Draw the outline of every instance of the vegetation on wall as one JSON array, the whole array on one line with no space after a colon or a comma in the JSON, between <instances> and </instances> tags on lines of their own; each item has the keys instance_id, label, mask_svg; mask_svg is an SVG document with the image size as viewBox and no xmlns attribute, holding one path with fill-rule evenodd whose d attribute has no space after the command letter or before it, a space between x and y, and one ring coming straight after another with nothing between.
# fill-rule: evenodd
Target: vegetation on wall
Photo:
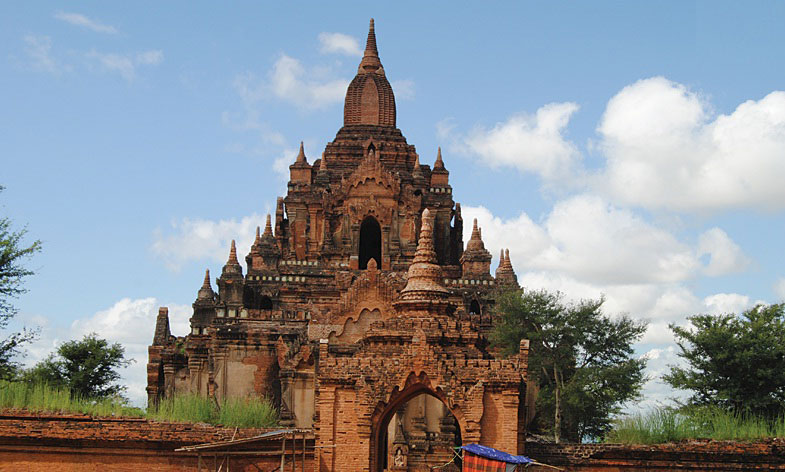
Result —
<instances>
[{"instance_id":1,"label":"vegetation on wall","mask_svg":"<svg viewBox=\"0 0 785 472\"><path fill-rule=\"evenodd\" d=\"M173 398L162 401L157 408L150 408L146 410L129 405L127 400L117 396L113 397L87 399L71 393L67 388L50 386L44 383L36 383L0 381L0 407L46 413L60 413L81 414L97 417L131 417L173 422L206 423L231 427L253 427L262 428L275 426L278 421L278 412L267 398L241 398L231 399L218 405L212 399L191 394L177 395Z\"/></svg>"}]
</instances>

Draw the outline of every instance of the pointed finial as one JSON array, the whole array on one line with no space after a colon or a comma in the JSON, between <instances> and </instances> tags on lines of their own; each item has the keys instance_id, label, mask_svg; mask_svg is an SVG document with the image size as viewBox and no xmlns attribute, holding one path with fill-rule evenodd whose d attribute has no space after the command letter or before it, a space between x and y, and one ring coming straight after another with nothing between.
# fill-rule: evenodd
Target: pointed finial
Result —
<instances>
[{"instance_id":1,"label":"pointed finial","mask_svg":"<svg viewBox=\"0 0 785 472\"><path fill-rule=\"evenodd\" d=\"M264 233L266 235L272 235L271 216L269 213L266 216L266 223Z\"/></svg>"},{"instance_id":2,"label":"pointed finial","mask_svg":"<svg viewBox=\"0 0 785 472\"><path fill-rule=\"evenodd\" d=\"M230 252L227 264L239 264L237 257L235 240L233 239L231 242Z\"/></svg>"},{"instance_id":3,"label":"pointed finial","mask_svg":"<svg viewBox=\"0 0 785 472\"><path fill-rule=\"evenodd\" d=\"M203 284L198 292L197 300L212 300L214 295L211 285L210 280L210 274L209 269L206 269L205 276L203 282Z\"/></svg>"},{"instance_id":4,"label":"pointed finial","mask_svg":"<svg viewBox=\"0 0 785 472\"><path fill-rule=\"evenodd\" d=\"M369 30L367 38L365 51L365 55L369 55L378 56L378 51L376 41L374 19L372 17L370 20Z\"/></svg>"},{"instance_id":5,"label":"pointed finial","mask_svg":"<svg viewBox=\"0 0 785 472\"><path fill-rule=\"evenodd\" d=\"M384 72L379 59L375 33L374 20L371 19L364 55L358 68L358 73L371 73L375 72L383 75Z\"/></svg>"},{"instance_id":6,"label":"pointed finial","mask_svg":"<svg viewBox=\"0 0 785 472\"><path fill-rule=\"evenodd\" d=\"M500 258L499 266L503 265L505 259L504 255L505 257L504 249L501 249Z\"/></svg>"},{"instance_id":7,"label":"pointed finial","mask_svg":"<svg viewBox=\"0 0 785 472\"><path fill-rule=\"evenodd\" d=\"M308 164L304 151L304 145L303 141L301 141L298 154L295 163L298 164L303 164L307 165Z\"/></svg>"},{"instance_id":8,"label":"pointed finial","mask_svg":"<svg viewBox=\"0 0 785 472\"><path fill-rule=\"evenodd\" d=\"M254 244L258 243L260 240L261 239L260 234L260 228L258 225L256 228L255 240Z\"/></svg>"},{"instance_id":9,"label":"pointed finial","mask_svg":"<svg viewBox=\"0 0 785 472\"><path fill-rule=\"evenodd\" d=\"M456 218L461 219L461 204L457 202L456 201L455 208L455 212Z\"/></svg>"},{"instance_id":10,"label":"pointed finial","mask_svg":"<svg viewBox=\"0 0 785 472\"><path fill-rule=\"evenodd\" d=\"M434 170L444 170L445 168L443 161L440 147L438 147L436 161L434 165Z\"/></svg>"},{"instance_id":11,"label":"pointed finial","mask_svg":"<svg viewBox=\"0 0 785 472\"><path fill-rule=\"evenodd\" d=\"M327 170L327 162L325 156L323 152L322 157L320 162L320 166L319 170L322 171L322 172Z\"/></svg>"},{"instance_id":12,"label":"pointed finial","mask_svg":"<svg viewBox=\"0 0 785 472\"><path fill-rule=\"evenodd\" d=\"M505 266L511 269L512 267L510 258L509 253L509 249L506 249L505 252Z\"/></svg>"}]
</instances>

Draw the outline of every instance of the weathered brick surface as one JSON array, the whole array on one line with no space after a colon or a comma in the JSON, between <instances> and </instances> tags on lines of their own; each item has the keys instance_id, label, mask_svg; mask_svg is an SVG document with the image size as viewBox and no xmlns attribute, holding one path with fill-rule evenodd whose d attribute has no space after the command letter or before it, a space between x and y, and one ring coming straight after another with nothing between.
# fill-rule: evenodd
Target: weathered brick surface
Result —
<instances>
[{"instance_id":1,"label":"weathered brick surface","mask_svg":"<svg viewBox=\"0 0 785 472\"><path fill-rule=\"evenodd\" d=\"M540 462L560 467L567 471L582 472L628 472L651 471L778 471L785 470L785 439L772 439L758 442L741 442L701 440L655 445L581 444L569 444L563 445L534 443L530 442L526 444L527 455ZM554 469L538 467L526 469L541 472Z\"/></svg>"},{"instance_id":2,"label":"weathered brick surface","mask_svg":"<svg viewBox=\"0 0 785 472\"><path fill-rule=\"evenodd\" d=\"M201 424L168 423L134 419L95 419L80 415L38 415L26 412L5 410L0 415L0 470L29 471L105 471L170 471L197 470L197 457L192 454L175 453L174 449L190 445L251 437L270 430L224 428ZM232 458L232 470L270 470L281 461L278 456ZM312 470L313 439L307 442L306 470ZM260 450L279 450L281 441L272 441L268 444L254 445ZM204 464L212 464L212 459L204 457Z\"/></svg>"}]
</instances>

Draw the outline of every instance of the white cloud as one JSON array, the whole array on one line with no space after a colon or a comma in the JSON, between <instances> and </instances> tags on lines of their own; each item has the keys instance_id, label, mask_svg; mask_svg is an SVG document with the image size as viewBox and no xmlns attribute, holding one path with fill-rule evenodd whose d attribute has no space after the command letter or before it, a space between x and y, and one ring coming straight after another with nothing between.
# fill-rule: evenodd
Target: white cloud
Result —
<instances>
[{"instance_id":1,"label":"white cloud","mask_svg":"<svg viewBox=\"0 0 785 472\"><path fill-rule=\"evenodd\" d=\"M785 302L785 277L781 277L775 282L774 289L774 294L778 297L780 302Z\"/></svg>"},{"instance_id":2,"label":"white cloud","mask_svg":"<svg viewBox=\"0 0 785 472\"><path fill-rule=\"evenodd\" d=\"M125 358L136 360L131 365L120 370L121 377L120 384L128 386L127 395L134 404L142 406L146 403L146 394L145 390L147 381L146 365L148 360L147 348L152 341L159 306L168 306L169 310L170 332L176 336L185 336L190 330L188 323L193 310L189 305L165 304L153 297L137 299L123 298L108 308L97 312L91 316L73 321L70 327L58 327L45 318L38 324L41 330L39 339L26 348L28 355L24 360L28 367L42 360L55 351L61 343L71 340L78 340L90 333L96 333L99 338L105 339L111 343L120 343L125 349Z\"/></svg>"},{"instance_id":3,"label":"white cloud","mask_svg":"<svg viewBox=\"0 0 785 472\"><path fill-rule=\"evenodd\" d=\"M151 249L154 254L162 259L164 263L170 270L177 271L186 263L196 261L208 261L212 263L225 263L228 257L230 244L232 239L236 240L238 258L241 264L245 265L244 257L254 240L256 227L264 225L265 219L263 215L254 214L240 219L212 220L183 218L179 221L173 221L171 225L172 232L166 234L159 228L154 233L154 240Z\"/></svg>"},{"instance_id":4,"label":"white cloud","mask_svg":"<svg viewBox=\"0 0 785 472\"><path fill-rule=\"evenodd\" d=\"M95 20L93 20L84 15L76 13L71 13L59 11L53 16L57 19L73 25L83 27L91 30L95 32L111 34L116 34L117 30L113 26L107 25Z\"/></svg>"},{"instance_id":5,"label":"white cloud","mask_svg":"<svg viewBox=\"0 0 785 472\"><path fill-rule=\"evenodd\" d=\"M703 302L707 313L714 314L718 314L739 313L752 307L759 302L753 302L748 296L735 293L718 293L704 298Z\"/></svg>"},{"instance_id":6,"label":"white cloud","mask_svg":"<svg viewBox=\"0 0 785 472\"><path fill-rule=\"evenodd\" d=\"M413 80L407 79L391 81L391 86L393 89L396 99L397 100L410 100L414 99L415 95L415 84Z\"/></svg>"},{"instance_id":7,"label":"white cloud","mask_svg":"<svg viewBox=\"0 0 785 472\"><path fill-rule=\"evenodd\" d=\"M704 269L706 275L713 276L723 275L741 271L749 265L750 261L743 253L740 247L734 242L729 237L723 230L715 227L707 231L700 235L698 245L698 256L709 255L710 259L708 264Z\"/></svg>"},{"instance_id":8,"label":"white cloud","mask_svg":"<svg viewBox=\"0 0 785 472\"><path fill-rule=\"evenodd\" d=\"M52 56L52 42L49 36L26 35L23 39L25 43L25 51L30 59L32 68L55 75L59 75L71 68L62 64Z\"/></svg>"},{"instance_id":9,"label":"white cloud","mask_svg":"<svg viewBox=\"0 0 785 472\"><path fill-rule=\"evenodd\" d=\"M331 79L329 71L312 69L306 69L299 60L282 54L275 63L266 80L260 80L253 74L246 74L236 77L234 84L235 88L246 103L253 103L265 98L276 98L290 103L302 109L317 109L342 102L349 83L349 79Z\"/></svg>"},{"instance_id":10,"label":"white cloud","mask_svg":"<svg viewBox=\"0 0 785 472\"><path fill-rule=\"evenodd\" d=\"M109 308L98 312L89 318L75 320L71 327L71 339L81 339L85 334L94 333L112 343L117 342L124 346L126 357L135 360L131 365L120 370L122 377L121 384L128 386L127 395L135 404L142 405L146 402L147 373L146 368L148 357L147 347L151 344L160 303L157 299L151 297L142 299L122 299ZM176 336L184 336L190 332L189 321L193 309L187 305L178 305L168 304L169 312L170 332Z\"/></svg>"},{"instance_id":11,"label":"white cloud","mask_svg":"<svg viewBox=\"0 0 785 472\"><path fill-rule=\"evenodd\" d=\"M576 147L565 138L564 134L571 116L580 108L574 103L553 103L542 106L534 115L522 114L514 115L504 122L498 123L490 129L478 126L466 136L458 140L458 151L480 156L484 163L492 167L512 167L524 172L534 172L547 180L556 179L563 179L572 175L580 156Z\"/></svg>"},{"instance_id":12,"label":"white cloud","mask_svg":"<svg viewBox=\"0 0 785 472\"><path fill-rule=\"evenodd\" d=\"M318 35L318 39L320 44L320 52L325 53L337 53L352 56L362 56L362 50L359 42L355 37L340 33L335 33L323 32Z\"/></svg>"},{"instance_id":13,"label":"white cloud","mask_svg":"<svg viewBox=\"0 0 785 472\"><path fill-rule=\"evenodd\" d=\"M606 168L598 174L597 188L624 203L650 208L695 211L748 207L776 209L785 207L785 188L780 180L785 173L785 92L775 91L758 101L750 100L741 104L730 114L713 117L710 104L702 97L685 86L659 76L639 81L626 87L610 100L598 128L601 139L599 145L607 160Z\"/></svg>"},{"instance_id":14,"label":"white cloud","mask_svg":"<svg viewBox=\"0 0 785 472\"><path fill-rule=\"evenodd\" d=\"M678 282L692 277L701 266L695 251L666 231L649 224L631 211L614 207L596 196L579 195L557 203L541 226L533 223L525 214L506 222L496 219L484 208L463 207L468 222L476 216L483 227L489 226L484 233L488 247L495 253L499 247L510 247L513 263L524 270L547 270L565 272L576 279L628 284L658 282ZM465 231L471 231L468 224Z\"/></svg>"},{"instance_id":15,"label":"white cloud","mask_svg":"<svg viewBox=\"0 0 785 472\"><path fill-rule=\"evenodd\" d=\"M160 64L163 60L163 52L159 50L146 51L132 55L127 54L105 53L100 53L94 50L86 54L87 58L96 61L100 68L106 71L120 74L126 80L130 82L135 79L138 66L148 66Z\"/></svg>"}]
</instances>

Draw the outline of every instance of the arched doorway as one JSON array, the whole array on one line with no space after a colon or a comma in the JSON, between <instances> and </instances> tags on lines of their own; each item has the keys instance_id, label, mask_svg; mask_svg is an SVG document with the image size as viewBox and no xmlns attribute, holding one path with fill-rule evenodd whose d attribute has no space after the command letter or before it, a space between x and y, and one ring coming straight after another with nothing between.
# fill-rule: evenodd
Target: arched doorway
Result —
<instances>
[{"instance_id":1,"label":"arched doorway","mask_svg":"<svg viewBox=\"0 0 785 472\"><path fill-rule=\"evenodd\" d=\"M380 225L374 217L368 216L363 221L360 228L359 255L359 263L358 267L362 270L367 269L368 262L371 258L376 259L377 267L381 268L381 243L382 241Z\"/></svg>"},{"instance_id":2,"label":"arched doorway","mask_svg":"<svg viewBox=\"0 0 785 472\"><path fill-rule=\"evenodd\" d=\"M479 302L476 300L472 300L470 305L470 309L469 310L470 314L481 314L481 310Z\"/></svg>"},{"instance_id":3,"label":"arched doorway","mask_svg":"<svg viewBox=\"0 0 785 472\"><path fill-rule=\"evenodd\" d=\"M444 402L427 387L417 386L407 389L399 395L378 415L372 433L371 472L383 472L389 470L431 470L431 467L438 466L442 472L459 472L462 466L459 459L453 460L447 467L442 467L454 458L454 448L462 444L461 428L459 422Z\"/></svg>"}]
</instances>

